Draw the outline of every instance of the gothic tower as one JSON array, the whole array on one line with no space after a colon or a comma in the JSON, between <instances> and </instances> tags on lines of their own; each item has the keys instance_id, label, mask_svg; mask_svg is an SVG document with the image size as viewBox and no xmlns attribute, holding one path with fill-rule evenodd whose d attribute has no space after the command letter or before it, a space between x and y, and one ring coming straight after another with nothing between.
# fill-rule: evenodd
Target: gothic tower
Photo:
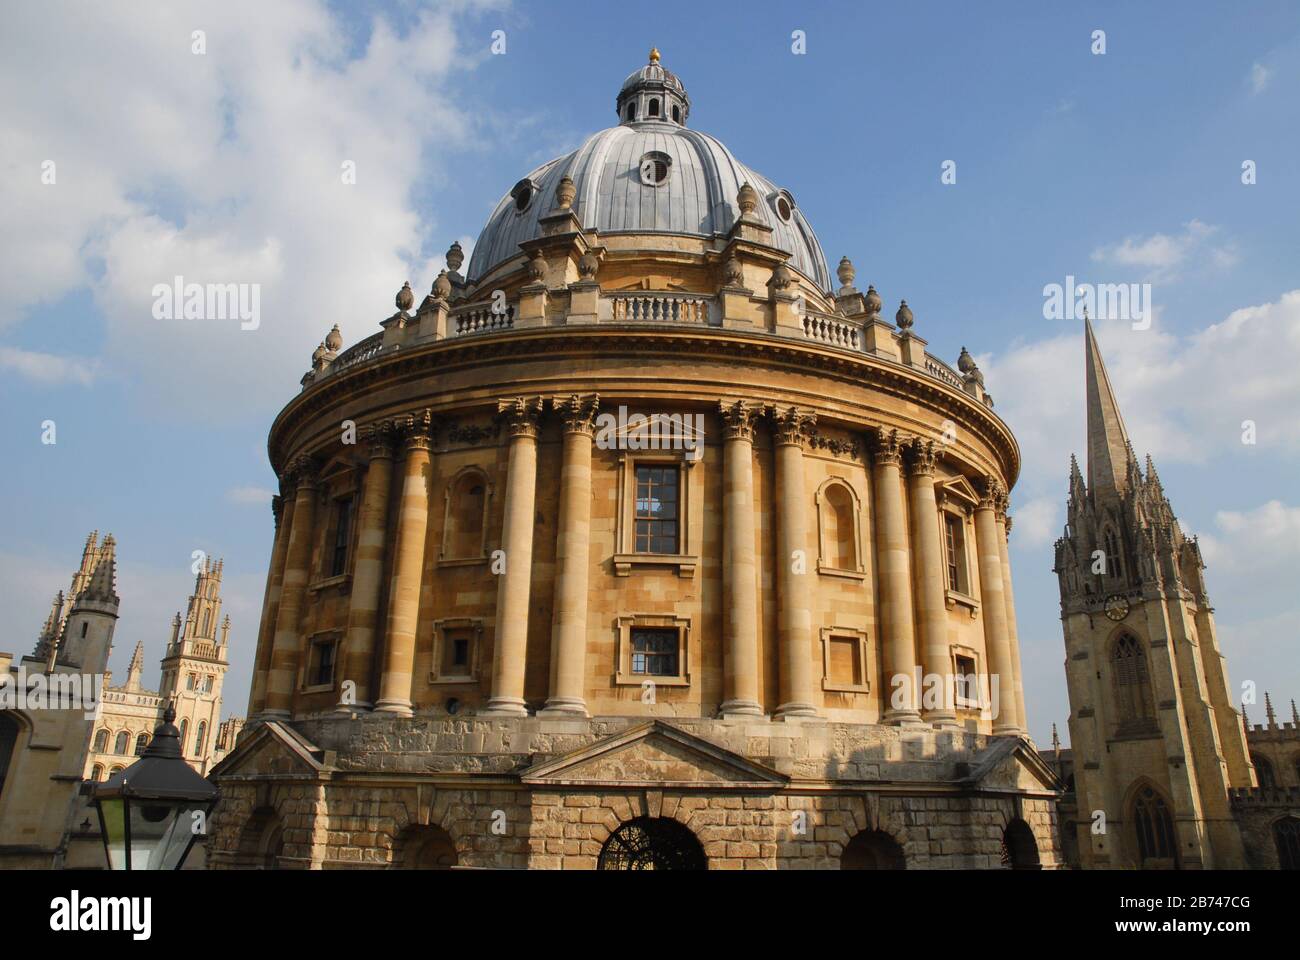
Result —
<instances>
[{"instance_id":1,"label":"gothic tower","mask_svg":"<svg viewBox=\"0 0 1300 960\"><path fill-rule=\"evenodd\" d=\"M182 622L179 612L172 622L172 636L161 664L162 668L161 698L175 700L177 726L180 731L184 756L204 775L211 763L209 746L220 725L223 681L227 666L229 617L221 618L221 588L223 561L205 558L197 574L194 592L189 599L186 617Z\"/></svg>"},{"instance_id":2,"label":"gothic tower","mask_svg":"<svg viewBox=\"0 0 1300 960\"><path fill-rule=\"evenodd\" d=\"M116 593L115 541L111 533L99 542L97 530L87 538L80 567L74 575L68 592L57 593L32 655L43 661L51 671L58 665L73 667L87 674L104 674L112 647L112 637L118 614L120 600Z\"/></svg>"},{"instance_id":3,"label":"gothic tower","mask_svg":"<svg viewBox=\"0 0 1300 960\"><path fill-rule=\"evenodd\" d=\"M1242 839L1229 808L1229 790L1254 784L1241 721L1231 698L1196 539L1184 537L1149 455L1142 471L1134 454L1090 323L1085 319L1087 434L1087 481L1072 456L1066 529L1056 544L1054 569L1059 578L1078 810L1077 837L1083 866L1095 868L1243 868Z\"/></svg>"}]
</instances>

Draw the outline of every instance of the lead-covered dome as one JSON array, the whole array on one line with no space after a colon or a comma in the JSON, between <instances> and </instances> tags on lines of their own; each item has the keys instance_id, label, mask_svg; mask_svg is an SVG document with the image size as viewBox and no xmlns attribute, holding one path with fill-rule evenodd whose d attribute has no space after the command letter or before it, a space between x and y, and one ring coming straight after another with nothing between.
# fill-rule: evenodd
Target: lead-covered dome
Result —
<instances>
[{"instance_id":1,"label":"lead-covered dome","mask_svg":"<svg viewBox=\"0 0 1300 960\"><path fill-rule=\"evenodd\" d=\"M690 103L680 79L659 65L657 51L652 51L650 63L627 78L616 101L622 123L592 135L579 149L535 169L500 200L476 242L467 273L475 281L483 279L496 267L521 255L520 243L540 236L539 219L554 210L556 186L567 174L577 191L572 207L584 228L606 234L681 234L708 238L726 236L741 214L736 197L742 185L748 182L761 197L755 214L773 229L771 244L791 256L790 263L824 291L831 290L830 276L820 243L790 192L738 161L728 148L714 137L685 127Z\"/></svg>"}]
</instances>

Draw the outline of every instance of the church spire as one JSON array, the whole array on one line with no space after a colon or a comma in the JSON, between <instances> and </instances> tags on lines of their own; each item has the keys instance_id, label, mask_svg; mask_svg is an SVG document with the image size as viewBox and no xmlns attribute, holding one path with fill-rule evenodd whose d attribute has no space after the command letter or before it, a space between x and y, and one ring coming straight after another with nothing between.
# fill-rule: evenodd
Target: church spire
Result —
<instances>
[{"instance_id":1,"label":"church spire","mask_svg":"<svg viewBox=\"0 0 1300 960\"><path fill-rule=\"evenodd\" d=\"M1129 476L1129 461L1133 459L1124 425L1090 321L1085 318L1086 384L1087 416L1087 481L1089 490L1095 497L1099 491L1124 492Z\"/></svg>"},{"instance_id":2,"label":"church spire","mask_svg":"<svg viewBox=\"0 0 1300 960\"><path fill-rule=\"evenodd\" d=\"M129 665L126 687L132 690L138 689L140 685L144 660L144 646L142 641L138 641Z\"/></svg>"}]
</instances>

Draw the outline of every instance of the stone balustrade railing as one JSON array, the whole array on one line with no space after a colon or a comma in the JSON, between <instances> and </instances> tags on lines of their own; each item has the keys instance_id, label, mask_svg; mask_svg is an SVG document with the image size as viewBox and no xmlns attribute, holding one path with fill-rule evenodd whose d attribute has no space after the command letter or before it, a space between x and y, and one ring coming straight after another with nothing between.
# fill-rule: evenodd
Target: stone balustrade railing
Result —
<instances>
[{"instance_id":1,"label":"stone balustrade railing","mask_svg":"<svg viewBox=\"0 0 1300 960\"><path fill-rule=\"evenodd\" d=\"M456 336L495 332L513 328L516 309L513 304L502 304L498 301L484 301L455 307L450 313L450 334Z\"/></svg>"},{"instance_id":2,"label":"stone balustrade railing","mask_svg":"<svg viewBox=\"0 0 1300 960\"><path fill-rule=\"evenodd\" d=\"M847 349L858 349L861 343L861 332L858 325L844 319L824 314L810 312L803 315L804 334L807 338Z\"/></svg>"},{"instance_id":3,"label":"stone balustrade railing","mask_svg":"<svg viewBox=\"0 0 1300 960\"><path fill-rule=\"evenodd\" d=\"M924 366L925 372L938 379L958 389L964 389L964 382L962 377L949 366L936 358L927 354Z\"/></svg>"},{"instance_id":4,"label":"stone balustrade railing","mask_svg":"<svg viewBox=\"0 0 1300 960\"><path fill-rule=\"evenodd\" d=\"M370 360L382 350L383 333L381 332L364 339L341 353L330 366L331 371L337 372L357 364Z\"/></svg>"},{"instance_id":5,"label":"stone balustrade railing","mask_svg":"<svg viewBox=\"0 0 1300 960\"><path fill-rule=\"evenodd\" d=\"M694 323L708 325L710 314L710 298L694 295L663 292L638 292L634 293L613 293L604 296L612 305L612 320L617 321L633 322Z\"/></svg>"}]
</instances>

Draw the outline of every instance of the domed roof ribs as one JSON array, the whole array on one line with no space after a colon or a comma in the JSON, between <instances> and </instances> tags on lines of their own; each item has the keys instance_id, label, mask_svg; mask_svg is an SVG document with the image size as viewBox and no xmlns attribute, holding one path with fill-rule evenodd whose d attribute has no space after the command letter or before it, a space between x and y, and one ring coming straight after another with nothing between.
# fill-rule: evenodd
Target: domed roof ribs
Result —
<instances>
[{"instance_id":1,"label":"domed roof ribs","mask_svg":"<svg viewBox=\"0 0 1300 960\"><path fill-rule=\"evenodd\" d=\"M1104 492L1122 494L1126 488L1127 465L1130 457L1128 436L1099 349L1090 321L1085 318L1085 331L1087 418L1087 487L1094 497Z\"/></svg>"}]
</instances>

